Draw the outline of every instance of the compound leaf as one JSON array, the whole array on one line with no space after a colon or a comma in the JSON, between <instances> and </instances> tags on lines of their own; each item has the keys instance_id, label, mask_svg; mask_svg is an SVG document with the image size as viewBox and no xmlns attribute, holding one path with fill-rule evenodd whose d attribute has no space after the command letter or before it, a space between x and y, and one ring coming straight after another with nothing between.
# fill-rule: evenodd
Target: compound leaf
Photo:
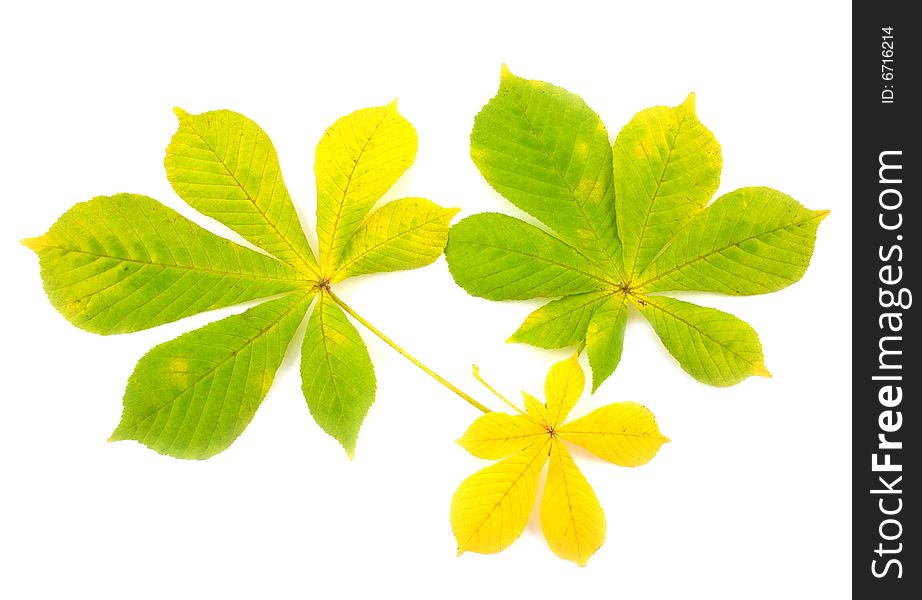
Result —
<instances>
[{"instance_id":1,"label":"compound leaf","mask_svg":"<svg viewBox=\"0 0 922 600\"><path fill-rule=\"evenodd\" d=\"M668 440L659 431L652 413L637 403L625 402L608 405L570 423L561 424L578 399L584 387L585 376L575 355L552 366L545 381L546 404L524 392L526 414L512 404L518 416L490 413L476 420L458 442L475 456L491 459L505 459L474 474L460 485L452 499L451 520L460 553L468 550L484 553L498 552L513 542L523 531L536 496L536 480L545 463L550 461L540 509L542 528L552 550L560 556L583 566L604 541L606 525L603 510L594 492L574 462L563 440L577 444L607 460L623 466L637 466L649 461Z\"/></svg>"},{"instance_id":2,"label":"compound leaf","mask_svg":"<svg viewBox=\"0 0 922 600\"><path fill-rule=\"evenodd\" d=\"M180 458L206 459L227 448L244 430L267 394L292 338L304 316L313 293L297 293L258 305L244 312L210 324L155 347L140 360L129 380L123 401L124 407L122 418L110 441L134 439L160 453Z\"/></svg>"},{"instance_id":3,"label":"compound leaf","mask_svg":"<svg viewBox=\"0 0 922 600\"><path fill-rule=\"evenodd\" d=\"M752 375L769 377L758 336L750 326L734 316L715 309L700 306L666 297L646 297L640 304L640 312L646 317L669 352L676 358L683 369L697 379L715 386L726 386L733 385Z\"/></svg>"},{"instance_id":4,"label":"compound leaf","mask_svg":"<svg viewBox=\"0 0 922 600\"><path fill-rule=\"evenodd\" d=\"M386 106L359 110L337 120L324 134L317 148L315 162L315 172L317 187L317 229L323 273L332 271L341 264L343 251L374 205L414 161L417 149L417 135L411 124L398 113L396 101Z\"/></svg>"},{"instance_id":5,"label":"compound leaf","mask_svg":"<svg viewBox=\"0 0 922 600\"><path fill-rule=\"evenodd\" d=\"M368 215L374 204L413 162L417 146L415 130L391 105L354 112L329 128L317 149L319 231L324 270L311 249L282 178L277 155L268 136L256 123L237 113L221 110L192 115L175 108L180 124L168 147L164 163L168 178L178 194L196 210L223 223L272 256L234 244L207 231L149 197L126 194L97 198L69 209L45 235L22 241L38 254L46 291L53 305L71 322L89 331L106 334L140 330L221 306L287 294L156 347L139 362L125 393L123 417L112 439L135 439L162 453L182 458L206 458L224 449L239 435L266 394L288 344L318 292L320 296L307 325L302 352L303 393L313 416L352 456L361 424L376 394L375 374L366 347L343 310L382 336L332 292L332 284L353 275L421 267L434 261L445 246L450 219L458 212L417 197L397 200Z\"/></svg>"},{"instance_id":6,"label":"compound leaf","mask_svg":"<svg viewBox=\"0 0 922 600\"><path fill-rule=\"evenodd\" d=\"M296 272L285 264L214 235L146 195L118 194L110 197L98 197L71 207L43 236L23 241L39 255L45 290L53 306L74 325L95 333L108 334L132 332L152 327L205 311L293 290L303 285Z\"/></svg>"},{"instance_id":7,"label":"compound leaf","mask_svg":"<svg viewBox=\"0 0 922 600\"><path fill-rule=\"evenodd\" d=\"M366 414L374 400L376 385L374 370L367 349L358 332L338 305L325 293L321 293L308 321L303 345L301 367L302 389L310 411L317 423L328 433L340 442L349 456L353 456L359 430Z\"/></svg>"},{"instance_id":8,"label":"compound leaf","mask_svg":"<svg viewBox=\"0 0 922 600\"><path fill-rule=\"evenodd\" d=\"M167 177L178 195L196 210L223 223L252 243L293 266L305 275L316 277L318 273L317 265L283 180L276 152L268 136L255 122L240 114L227 110L220 110L192 115L178 108L174 110L179 120L179 127L168 146L165 161Z\"/></svg>"},{"instance_id":9,"label":"compound leaf","mask_svg":"<svg viewBox=\"0 0 922 600\"><path fill-rule=\"evenodd\" d=\"M508 341L528 343L542 348L585 347L593 373L593 392L614 372L621 358L629 305L639 308L654 325L666 345L688 373L707 384L732 385L751 375L767 375L756 335L747 324L716 310L710 317L690 309L687 322L661 311L671 300L649 293L692 290L741 295L776 291L802 278L812 255L818 225L828 212L808 210L790 197L769 188L744 188L726 195L707 206L719 185L722 163L720 144L696 116L693 94L677 107L655 107L639 112L620 132L608 152L606 131L598 116L577 96L558 87L513 76L504 67L499 91L476 117L471 136L471 157L489 184L503 196L549 228L549 232L515 218L492 213L471 216L451 227L445 253L452 277L467 293L492 300L553 299L530 314Z\"/></svg>"}]
</instances>

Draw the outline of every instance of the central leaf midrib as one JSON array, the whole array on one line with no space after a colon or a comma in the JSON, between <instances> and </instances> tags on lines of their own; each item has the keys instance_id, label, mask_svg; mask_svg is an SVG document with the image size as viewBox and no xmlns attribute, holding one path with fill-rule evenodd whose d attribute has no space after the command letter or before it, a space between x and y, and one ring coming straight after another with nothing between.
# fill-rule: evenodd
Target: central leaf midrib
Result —
<instances>
[{"instance_id":1,"label":"central leaf midrib","mask_svg":"<svg viewBox=\"0 0 922 600\"><path fill-rule=\"evenodd\" d=\"M596 275L582 270L565 263L561 263L543 256L531 254L520 250L514 250L515 253L528 258L540 260L549 264L561 267L587 277L601 282L605 284L617 285L616 281L608 279L603 276ZM471 241L465 241L466 244L476 245L491 249L500 249L499 247L485 242ZM555 240L559 241L571 249L575 251L576 249L561 240L554 238ZM582 293L593 293L591 291Z\"/></svg>"},{"instance_id":2,"label":"central leaf midrib","mask_svg":"<svg viewBox=\"0 0 922 600\"><path fill-rule=\"evenodd\" d=\"M562 483L566 493L566 497L568 513L573 531L577 552L577 556L582 559L581 545L577 527L575 511L571 499L570 488L568 484L567 476L563 458L563 453L567 449L560 447L564 444L560 441L556 439L552 441L552 446L557 452L557 460L559 461Z\"/></svg>"},{"instance_id":3,"label":"central leaf midrib","mask_svg":"<svg viewBox=\"0 0 922 600\"><path fill-rule=\"evenodd\" d=\"M542 430L531 433L514 435L506 435L499 437L486 437L486 436L479 438L480 441L491 442L501 442L507 440L517 440L532 437L540 437L548 434L543 428Z\"/></svg>"},{"instance_id":4,"label":"central leaf midrib","mask_svg":"<svg viewBox=\"0 0 922 600\"><path fill-rule=\"evenodd\" d=\"M665 436L653 434L649 435L620 432L599 431L589 430L572 430L567 428L566 424L557 430L560 435L565 439L567 434L578 435L593 435L638 438L652 440L664 439ZM580 446L580 444L572 440L566 440Z\"/></svg>"},{"instance_id":5,"label":"central leaf midrib","mask_svg":"<svg viewBox=\"0 0 922 600\"><path fill-rule=\"evenodd\" d=\"M76 249L60 246L46 245L45 248L54 250L58 250L70 253L81 254L123 262L166 268L167 269L177 269L188 271L210 273L218 275L230 275L263 280L291 282L305 284L310 283L310 281L296 277L280 277L247 273L242 271L222 270L193 266L187 266L179 264L173 264L165 262L154 262L97 253L85 250Z\"/></svg>"},{"instance_id":6,"label":"central leaf midrib","mask_svg":"<svg viewBox=\"0 0 922 600\"><path fill-rule=\"evenodd\" d=\"M323 354L336 400L338 401L340 410L335 429L338 431L340 423L343 419L345 412L343 404L343 399L340 393L337 383L337 378L332 374L336 371L331 362L331 355L329 349L324 314L324 302L327 296L321 291L319 302L315 310L318 310L318 317L321 333L321 341L323 345Z\"/></svg>"}]
</instances>

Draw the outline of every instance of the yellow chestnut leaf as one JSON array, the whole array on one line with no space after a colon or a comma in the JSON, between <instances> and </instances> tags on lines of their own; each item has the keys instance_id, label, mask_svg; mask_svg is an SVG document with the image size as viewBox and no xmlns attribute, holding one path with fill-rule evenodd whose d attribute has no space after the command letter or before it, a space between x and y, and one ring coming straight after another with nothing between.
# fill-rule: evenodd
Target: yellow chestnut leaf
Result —
<instances>
[{"instance_id":1,"label":"yellow chestnut leaf","mask_svg":"<svg viewBox=\"0 0 922 600\"><path fill-rule=\"evenodd\" d=\"M593 490L574 462L566 443L576 444L610 462L624 466L637 466L648 462L668 439L659 432L653 413L636 402L623 402L607 405L571 422L560 425L577 401L585 385L585 376L575 355L552 366L546 380L546 404L524 392L525 412L496 394L520 414L490 413L477 419L459 441L464 448L479 458L504 459L468 477L453 495L450 518L460 552L496 553L507 547L521 535L536 497L537 480L546 463L550 462L541 505L542 529L551 549L561 557L584 566L604 541L606 528L603 510Z\"/></svg>"}]
</instances>

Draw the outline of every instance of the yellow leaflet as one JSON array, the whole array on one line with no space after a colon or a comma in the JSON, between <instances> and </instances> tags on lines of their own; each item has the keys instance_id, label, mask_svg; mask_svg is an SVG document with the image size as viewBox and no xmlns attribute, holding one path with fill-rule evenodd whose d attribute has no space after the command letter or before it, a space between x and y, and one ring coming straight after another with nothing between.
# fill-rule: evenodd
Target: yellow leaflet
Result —
<instances>
[{"instance_id":1,"label":"yellow leaflet","mask_svg":"<svg viewBox=\"0 0 922 600\"><path fill-rule=\"evenodd\" d=\"M523 450L547 437L547 431L526 415L510 415L502 413L491 412L477 419L457 442L474 456L486 459L501 459Z\"/></svg>"},{"instance_id":2,"label":"yellow leaflet","mask_svg":"<svg viewBox=\"0 0 922 600\"><path fill-rule=\"evenodd\" d=\"M584 566L593 553L602 545L605 537L606 525L603 510L593 490L577 466L563 443L556 439L552 443L547 479L541 506L541 517L542 529L550 547L558 556Z\"/></svg>"},{"instance_id":3,"label":"yellow leaflet","mask_svg":"<svg viewBox=\"0 0 922 600\"><path fill-rule=\"evenodd\" d=\"M452 499L451 510L452 527L457 541L459 554L469 550L481 553L496 553L510 545L523 532L536 497L537 480L547 458L547 450L550 440L546 438L513 456L479 471L462 482Z\"/></svg>"},{"instance_id":4,"label":"yellow leaflet","mask_svg":"<svg viewBox=\"0 0 922 600\"><path fill-rule=\"evenodd\" d=\"M638 466L644 464L653 458L662 444L670 440L659 432L654 415L646 407L634 402L621 402L608 405L595 410L583 417L565 424L557 429L558 434L563 439L581 446L596 455L610 462L623 466Z\"/></svg>"},{"instance_id":5,"label":"yellow leaflet","mask_svg":"<svg viewBox=\"0 0 922 600\"><path fill-rule=\"evenodd\" d=\"M562 423L582 394L585 384L585 376L578 362L578 355L574 354L571 358L560 362L552 366L548 374L545 385L545 394L547 402L547 410L551 427L555 428Z\"/></svg>"},{"instance_id":6,"label":"yellow leaflet","mask_svg":"<svg viewBox=\"0 0 922 600\"><path fill-rule=\"evenodd\" d=\"M318 145L315 157L315 171L317 187L317 228L321 266L324 274L332 273L340 264L349 241L360 228L374 205L414 161L417 149L417 135L412 125L399 114L395 101L386 106L362 109L339 119L326 132Z\"/></svg>"},{"instance_id":7,"label":"yellow leaflet","mask_svg":"<svg viewBox=\"0 0 922 600\"><path fill-rule=\"evenodd\" d=\"M546 434L550 426L550 418L546 406L533 396L523 391L523 394L527 415L544 429Z\"/></svg>"}]
</instances>

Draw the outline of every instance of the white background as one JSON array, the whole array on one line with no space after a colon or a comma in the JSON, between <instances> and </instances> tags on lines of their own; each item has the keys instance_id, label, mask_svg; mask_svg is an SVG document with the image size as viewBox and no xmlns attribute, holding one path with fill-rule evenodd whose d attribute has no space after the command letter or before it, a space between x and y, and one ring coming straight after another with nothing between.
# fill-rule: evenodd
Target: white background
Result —
<instances>
[{"instance_id":1,"label":"white background","mask_svg":"<svg viewBox=\"0 0 922 600\"><path fill-rule=\"evenodd\" d=\"M842 2L634 2L479 3L344 2L294 9L267 3L153 3L146 9L84 3L4 5L0 18L2 221L3 394L0 420L0 598L361 598L373 595L406 598L616 597L621 598L843 598L850 578L850 14ZM238 237L183 205L164 178L163 151L176 127L173 105L195 112L229 107L256 120L274 140L290 192L313 239L313 152L322 131L342 114L399 98L399 109L419 130L419 159L387 198L416 195L462 209L461 216L491 209L518 214L483 181L467 154L472 118L496 90L502 62L523 77L547 80L577 92L601 115L613 136L640 108L678 103L695 90L699 115L723 145L724 165L719 194L746 185L770 185L832 215L822 225L812 266L801 282L779 293L758 297L682 296L735 313L759 331L773 379L752 378L730 389L713 389L685 376L638 315L631 316L621 368L594 396L585 395L576 414L628 398L650 406L671 442L646 466L630 470L587 458L580 463L607 512L608 541L583 570L552 555L541 535L537 513L521 538L499 556L456 555L448 514L451 495L462 479L485 464L452 443L478 414L374 338L364 334L378 374L378 395L363 428L354 461L313 423L300 392L297 341L248 431L228 451L206 462L173 460L132 442L106 443L120 415L123 386L137 359L150 347L239 308L213 313L132 335L101 337L73 328L51 308L42 291L36 257L16 241L43 233L72 203L123 191L151 195L232 240ZM499 409L468 373L472 361L504 393L541 392L546 369L566 355L503 342L538 302L494 303L470 297L453 284L442 259L427 269L350 281L338 291L355 309L449 379Z\"/></svg>"}]
</instances>

